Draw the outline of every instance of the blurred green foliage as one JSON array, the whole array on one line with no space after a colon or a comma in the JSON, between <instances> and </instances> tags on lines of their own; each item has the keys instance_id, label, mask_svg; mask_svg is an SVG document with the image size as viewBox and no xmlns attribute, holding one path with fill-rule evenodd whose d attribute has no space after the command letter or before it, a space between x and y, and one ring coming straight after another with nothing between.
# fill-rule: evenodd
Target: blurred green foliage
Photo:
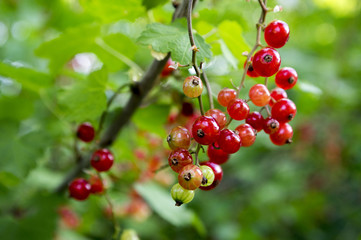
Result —
<instances>
[{"instance_id":1,"label":"blurred green foliage","mask_svg":"<svg viewBox=\"0 0 361 240\"><path fill-rule=\"evenodd\" d=\"M256 143L251 148L243 148L225 164L223 182L212 192L197 191L195 199L189 204L180 208L173 207L169 191L176 176L168 169L149 177L146 170L152 162L166 163L168 151L164 138L171 125L167 122L170 115L178 113L185 98L182 94L182 79L189 74L184 68L166 80L160 80L145 102L119 136L111 149L115 153L117 165L106 178L118 222L128 236L134 236L134 230L141 239L235 239L241 240L306 239L361 239L361 110L361 91L359 77L361 73L361 3L356 0L269 0L268 6L283 5L283 12L269 13L266 20L279 19L287 22L291 30L290 41L279 51L282 57L282 65L296 68L300 81L288 94L298 107L297 115L292 125L295 131L294 143L290 146L274 147L263 132L259 133ZM83 121L90 121L97 127L101 113L106 109L106 102L118 88L140 78L151 62L154 53L148 48L165 53L173 51L175 60L187 65L190 59L189 44L183 20L170 25L173 8L170 1L160 0L51 0L1 0L0 5L0 197L0 239L107 239L111 237L112 226L107 213L107 203L102 196L91 196L86 202L77 202L68 198L66 194L57 195L52 192L75 164L73 145L76 126ZM231 87L230 79L239 84L244 59L241 52L248 51L255 41L255 27L260 11L257 1L233 0L205 0L199 2L194 12L193 23L200 48L199 60L206 60L206 69L215 96L222 87ZM122 89L111 107L105 125L115 118L115 113L124 106L129 96L128 89ZM263 79L246 79L247 89ZM91 150L93 146L80 143L81 152ZM201 160L207 160L206 154L201 154ZM242 91L242 97L247 97L247 91ZM204 94L205 107L209 106ZM272 77L269 85L274 86Z\"/></svg>"}]
</instances>

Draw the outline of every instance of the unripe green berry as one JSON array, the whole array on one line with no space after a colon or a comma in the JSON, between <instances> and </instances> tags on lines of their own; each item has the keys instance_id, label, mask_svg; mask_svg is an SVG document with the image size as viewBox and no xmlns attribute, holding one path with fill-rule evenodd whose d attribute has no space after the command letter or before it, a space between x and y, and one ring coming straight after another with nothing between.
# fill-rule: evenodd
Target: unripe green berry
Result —
<instances>
[{"instance_id":1,"label":"unripe green berry","mask_svg":"<svg viewBox=\"0 0 361 240\"><path fill-rule=\"evenodd\" d=\"M171 195L175 202L176 202L175 205L177 206L181 206L182 204L191 202L193 199L195 194L193 190L189 190L185 189L178 183L174 185L171 190Z\"/></svg>"},{"instance_id":2,"label":"unripe green berry","mask_svg":"<svg viewBox=\"0 0 361 240\"><path fill-rule=\"evenodd\" d=\"M213 182L215 178L215 175L213 171L209 166L203 165L199 167L200 168L203 174L203 177L201 186L206 187L206 186L210 186Z\"/></svg>"},{"instance_id":3,"label":"unripe green berry","mask_svg":"<svg viewBox=\"0 0 361 240\"><path fill-rule=\"evenodd\" d=\"M203 84L201 79L195 76L189 76L184 80L183 87L183 91L185 95L191 98L194 98L198 97L202 94L203 88Z\"/></svg>"}]
</instances>

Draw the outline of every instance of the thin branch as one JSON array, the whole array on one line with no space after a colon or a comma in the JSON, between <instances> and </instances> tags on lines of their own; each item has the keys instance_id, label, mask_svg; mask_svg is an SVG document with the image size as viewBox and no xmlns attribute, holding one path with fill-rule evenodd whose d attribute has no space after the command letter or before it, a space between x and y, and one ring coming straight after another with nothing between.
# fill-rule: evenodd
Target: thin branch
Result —
<instances>
[{"instance_id":1,"label":"thin branch","mask_svg":"<svg viewBox=\"0 0 361 240\"><path fill-rule=\"evenodd\" d=\"M204 70L202 72L202 77L205 83L207 90L208 100L209 98L210 109L214 109L214 104L213 100L212 91L210 86L209 81L206 74Z\"/></svg>"}]
</instances>

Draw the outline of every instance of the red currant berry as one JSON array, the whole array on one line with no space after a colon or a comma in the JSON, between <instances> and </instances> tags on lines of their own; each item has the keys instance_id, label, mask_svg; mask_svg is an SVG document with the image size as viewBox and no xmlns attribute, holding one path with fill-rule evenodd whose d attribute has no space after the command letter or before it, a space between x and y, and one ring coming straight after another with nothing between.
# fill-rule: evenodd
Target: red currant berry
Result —
<instances>
[{"instance_id":1,"label":"red currant berry","mask_svg":"<svg viewBox=\"0 0 361 240\"><path fill-rule=\"evenodd\" d=\"M289 144L292 143L293 131L292 127L287 123L282 123L279 128L278 131L270 135L270 138L273 143L280 146L285 144Z\"/></svg>"},{"instance_id":2,"label":"red currant berry","mask_svg":"<svg viewBox=\"0 0 361 240\"><path fill-rule=\"evenodd\" d=\"M260 106L260 107L264 106L268 104L270 100L270 94L266 86L262 84L257 84L253 86L252 86L250 90L249 91L249 96L251 100L256 106Z\"/></svg>"},{"instance_id":3,"label":"red currant berry","mask_svg":"<svg viewBox=\"0 0 361 240\"><path fill-rule=\"evenodd\" d=\"M275 20L273 21L267 25L264 31L264 36L265 40L270 47L276 48L280 48L284 46L287 42L288 41L290 32L289 27L285 22L279 20Z\"/></svg>"},{"instance_id":4,"label":"red currant berry","mask_svg":"<svg viewBox=\"0 0 361 240\"><path fill-rule=\"evenodd\" d=\"M175 68L170 67L175 63L170 59L172 58L169 58L164 67L161 73L161 77L164 78L169 76L173 73L174 69Z\"/></svg>"},{"instance_id":5,"label":"red currant berry","mask_svg":"<svg viewBox=\"0 0 361 240\"><path fill-rule=\"evenodd\" d=\"M104 186L103 182L98 176L92 175L89 181L91 185L91 187L90 192L94 194L100 194L104 192Z\"/></svg>"},{"instance_id":6,"label":"red currant berry","mask_svg":"<svg viewBox=\"0 0 361 240\"><path fill-rule=\"evenodd\" d=\"M178 127L173 128L167 138L167 140L168 144L171 149L179 149L177 148L187 149L190 147L191 141L191 137L189 131L185 128L181 126L176 126Z\"/></svg>"},{"instance_id":7,"label":"red currant berry","mask_svg":"<svg viewBox=\"0 0 361 240\"><path fill-rule=\"evenodd\" d=\"M185 189L190 190L194 190L201 186L203 175L201 170L198 166L191 164L189 164L182 168L180 172L179 171L178 180L179 184Z\"/></svg>"},{"instance_id":8,"label":"red currant berry","mask_svg":"<svg viewBox=\"0 0 361 240\"><path fill-rule=\"evenodd\" d=\"M205 116L200 116L200 117L196 119L192 127L192 134L194 139L199 143L203 145L208 145L214 143L218 139L220 132L220 128L218 124L214 118L213 117Z\"/></svg>"},{"instance_id":9,"label":"red currant berry","mask_svg":"<svg viewBox=\"0 0 361 240\"><path fill-rule=\"evenodd\" d=\"M297 111L296 106L291 100L287 99L281 99L275 103L271 110L272 117L277 120L281 123L288 122L292 120L295 116Z\"/></svg>"},{"instance_id":10,"label":"red currant berry","mask_svg":"<svg viewBox=\"0 0 361 240\"><path fill-rule=\"evenodd\" d=\"M112 167L114 160L114 158L112 154L109 150L105 149L100 149L93 153L93 154L91 158L91 163L92 167L98 171L98 172L107 171Z\"/></svg>"},{"instance_id":11,"label":"red currant berry","mask_svg":"<svg viewBox=\"0 0 361 240\"><path fill-rule=\"evenodd\" d=\"M193 163L193 160L191 155L188 150L184 149L179 149L171 152L170 156L169 154L168 162L173 171L178 172L185 166Z\"/></svg>"},{"instance_id":12,"label":"red currant berry","mask_svg":"<svg viewBox=\"0 0 361 240\"><path fill-rule=\"evenodd\" d=\"M218 95L218 100L219 104L225 107L227 107L230 102L231 101L237 97L237 93L236 90L227 88L225 88L221 90Z\"/></svg>"},{"instance_id":13,"label":"red currant berry","mask_svg":"<svg viewBox=\"0 0 361 240\"><path fill-rule=\"evenodd\" d=\"M202 94L203 88L203 84L201 80L201 79L196 76L189 76L184 80L183 87L183 91L185 95L191 98L195 98L198 97Z\"/></svg>"},{"instance_id":14,"label":"red currant berry","mask_svg":"<svg viewBox=\"0 0 361 240\"><path fill-rule=\"evenodd\" d=\"M95 133L93 126L89 123L87 122L80 124L77 130L77 137L81 140L85 142L90 142L94 139Z\"/></svg>"},{"instance_id":15,"label":"red currant berry","mask_svg":"<svg viewBox=\"0 0 361 240\"><path fill-rule=\"evenodd\" d=\"M227 153L232 154L236 152L240 149L241 145L241 140L240 136L236 133L228 129L225 129L221 131L218 141L218 143L220 147L223 151Z\"/></svg>"},{"instance_id":16,"label":"red currant berry","mask_svg":"<svg viewBox=\"0 0 361 240\"><path fill-rule=\"evenodd\" d=\"M247 147L253 145L254 141L255 143L257 131L250 125L246 123L247 124L241 124L234 130L238 132L241 139L242 147Z\"/></svg>"},{"instance_id":17,"label":"red currant berry","mask_svg":"<svg viewBox=\"0 0 361 240\"><path fill-rule=\"evenodd\" d=\"M247 75L250 77L254 78L259 77L259 74L258 73L254 71L252 63L253 59L253 57L251 57L249 65L247 71ZM246 67L247 61L247 59L244 64L244 68Z\"/></svg>"},{"instance_id":18,"label":"red currant berry","mask_svg":"<svg viewBox=\"0 0 361 240\"><path fill-rule=\"evenodd\" d=\"M74 199L82 201L83 200L87 199L90 193L91 187L91 186L89 183L89 182L82 178L80 178L73 180L70 184L68 189L69 191L70 197L74 198Z\"/></svg>"},{"instance_id":19,"label":"red currant berry","mask_svg":"<svg viewBox=\"0 0 361 240\"><path fill-rule=\"evenodd\" d=\"M181 114L187 117L189 117L193 115L194 113L194 109L192 104L188 102L184 102L182 103Z\"/></svg>"},{"instance_id":20,"label":"red currant berry","mask_svg":"<svg viewBox=\"0 0 361 240\"><path fill-rule=\"evenodd\" d=\"M266 132L268 134L272 134L278 131L280 123L279 125L279 122L277 120L271 117L269 117L265 119L263 128L264 132Z\"/></svg>"},{"instance_id":21,"label":"red currant berry","mask_svg":"<svg viewBox=\"0 0 361 240\"><path fill-rule=\"evenodd\" d=\"M229 104L227 108L227 111L231 118L237 120L245 120L248 115L250 110L248 105L244 100L240 99L233 99Z\"/></svg>"},{"instance_id":22,"label":"red currant berry","mask_svg":"<svg viewBox=\"0 0 361 240\"><path fill-rule=\"evenodd\" d=\"M216 142L210 145L209 146L207 152L208 158L209 156L209 161L212 162L219 164L223 164L228 161L229 157L229 154L223 151L219 146L218 142Z\"/></svg>"},{"instance_id":23,"label":"red currant berry","mask_svg":"<svg viewBox=\"0 0 361 240\"><path fill-rule=\"evenodd\" d=\"M205 165L210 167L213 171L215 175L214 181L213 182L210 186L204 187L201 186L200 189L203 190L209 190L213 189L217 186L218 186L222 179L223 175L223 171L220 165L216 164L217 163L206 161L208 162L203 162L199 164L201 165Z\"/></svg>"},{"instance_id":24,"label":"red currant berry","mask_svg":"<svg viewBox=\"0 0 361 240\"><path fill-rule=\"evenodd\" d=\"M200 168L202 172L203 176L202 182L201 186L202 186L206 187L211 185L213 183L215 176L214 172L213 171L210 167L205 165L201 165Z\"/></svg>"},{"instance_id":25,"label":"red currant berry","mask_svg":"<svg viewBox=\"0 0 361 240\"><path fill-rule=\"evenodd\" d=\"M275 74L279 69L281 63L281 59L279 54L275 49L266 47L262 49L255 53L253 61L253 67L254 69L260 76L265 77L269 77Z\"/></svg>"},{"instance_id":26,"label":"red currant berry","mask_svg":"<svg viewBox=\"0 0 361 240\"><path fill-rule=\"evenodd\" d=\"M272 107L274 104L275 103L281 99L286 98L288 97L286 91L284 89L280 88L276 88L272 90L270 94L271 95L271 99L269 103L270 106Z\"/></svg>"},{"instance_id":27,"label":"red currant berry","mask_svg":"<svg viewBox=\"0 0 361 240\"><path fill-rule=\"evenodd\" d=\"M222 129L226 126L227 120L226 116L221 110L217 109L209 109L205 114L205 116L209 116L214 118L217 122L221 130Z\"/></svg>"},{"instance_id":28,"label":"red currant berry","mask_svg":"<svg viewBox=\"0 0 361 240\"><path fill-rule=\"evenodd\" d=\"M250 113L247 117L245 122L250 125L257 131L259 132L260 131L263 129L263 123L264 119L262 115L258 112L255 111L255 112Z\"/></svg>"},{"instance_id":29,"label":"red currant berry","mask_svg":"<svg viewBox=\"0 0 361 240\"><path fill-rule=\"evenodd\" d=\"M288 67L283 67L285 68L280 69L276 75L275 78L275 82L278 87L283 89L286 90L293 88L294 85L296 84L298 79L298 75L296 71L292 68Z\"/></svg>"},{"instance_id":30,"label":"red currant berry","mask_svg":"<svg viewBox=\"0 0 361 240\"><path fill-rule=\"evenodd\" d=\"M171 191L171 195L173 199L176 203L175 202L175 206L180 206L183 204L191 202L193 199L195 194L193 190L189 190L185 189L178 183L177 183L172 187Z\"/></svg>"}]
</instances>

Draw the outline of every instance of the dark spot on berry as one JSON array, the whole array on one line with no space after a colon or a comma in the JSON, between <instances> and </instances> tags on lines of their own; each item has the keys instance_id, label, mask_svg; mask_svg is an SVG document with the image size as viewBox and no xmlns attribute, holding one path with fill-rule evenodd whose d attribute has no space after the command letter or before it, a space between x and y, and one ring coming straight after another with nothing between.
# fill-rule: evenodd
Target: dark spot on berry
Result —
<instances>
[{"instance_id":1,"label":"dark spot on berry","mask_svg":"<svg viewBox=\"0 0 361 240\"><path fill-rule=\"evenodd\" d=\"M191 173L187 172L189 173L184 174L184 180L189 181L190 181L192 177Z\"/></svg>"},{"instance_id":2,"label":"dark spot on berry","mask_svg":"<svg viewBox=\"0 0 361 240\"><path fill-rule=\"evenodd\" d=\"M273 58L272 55L266 54L268 55L264 56L264 61L267 63L271 62Z\"/></svg>"},{"instance_id":3,"label":"dark spot on berry","mask_svg":"<svg viewBox=\"0 0 361 240\"><path fill-rule=\"evenodd\" d=\"M95 156L93 160L97 162L98 161L100 161L100 157L98 155L96 156Z\"/></svg>"},{"instance_id":4,"label":"dark spot on berry","mask_svg":"<svg viewBox=\"0 0 361 240\"><path fill-rule=\"evenodd\" d=\"M293 114L289 114L287 118L289 119L287 120L291 120L295 117L294 116Z\"/></svg>"},{"instance_id":5,"label":"dark spot on berry","mask_svg":"<svg viewBox=\"0 0 361 240\"><path fill-rule=\"evenodd\" d=\"M192 83L193 85L198 86L199 84L199 79L195 78L193 78Z\"/></svg>"},{"instance_id":6,"label":"dark spot on berry","mask_svg":"<svg viewBox=\"0 0 361 240\"><path fill-rule=\"evenodd\" d=\"M203 186L204 185L208 183L208 182L207 178L203 176L202 181Z\"/></svg>"},{"instance_id":7,"label":"dark spot on berry","mask_svg":"<svg viewBox=\"0 0 361 240\"><path fill-rule=\"evenodd\" d=\"M174 158L170 161L173 163L171 164L175 166L178 165L178 160L175 158Z\"/></svg>"},{"instance_id":8,"label":"dark spot on berry","mask_svg":"<svg viewBox=\"0 0 361 240\"><path fill-rule=\"evenodd\" d=\"M251 63L248 68L248 71L252 72L253 71L254 71L253 65Z\"/></svg>"},{"instance_id":9,"label":"dark spot on berry","mask_svg":"<svg viewBox=\"0 0 361 240\"><path fill-rule=\"evenodd\" d=\"M291 138L290 138L286 140L286 144L291 144L293 142Z\"/></svg>"},{"instance_id":10,"label":"dark spot on berry","mask_svg":"<svg viewBox=\"0 0 361 240\"><path fill-rule=\"evenodd\" d=\"M278 124L274 121L270 123L270 127L273 129L277 128L277 126Z\"/></svg>"},{"instance_id":11,"label":"dark spot on berry","mask_svg":"<svg viewBox=\"0 0 361 240\"><path fill-rule=\"evenodd\" d=\"M182 202L177 200L175 204L175 206L180 206L184 203Z\"/></svg>"},{"instance_id":12,"label":"dark spot on berry","mask_svg":"<svg viewBox=\"0 0 361 240\"><path fill-rule=\"evenodd\" d=\"M171 140L171 136L169 135L168 135L167 140L168 144Z\"/></svg>"},{"instance_id":13,"label":"dark spot on berry","mask_svg":"<svg viewBox=\"0 0 361 240\"><path fill-rule=\"evenodd\" d=\"M205 135L204 131L202 129L198 129L197 132L197 136L201 138L203 138Z\"/></svg>"},{"instance_id":14,"label":"dark spot on berry","mask_svg":"<svg viewBox=\"0 0 361 240\"><path fill-rule=\"evenodd\" d=\"M293 84L295 80L294 77L290 77L288 80L289 85L290 84Z\"/></svg>"}]
</instances>

